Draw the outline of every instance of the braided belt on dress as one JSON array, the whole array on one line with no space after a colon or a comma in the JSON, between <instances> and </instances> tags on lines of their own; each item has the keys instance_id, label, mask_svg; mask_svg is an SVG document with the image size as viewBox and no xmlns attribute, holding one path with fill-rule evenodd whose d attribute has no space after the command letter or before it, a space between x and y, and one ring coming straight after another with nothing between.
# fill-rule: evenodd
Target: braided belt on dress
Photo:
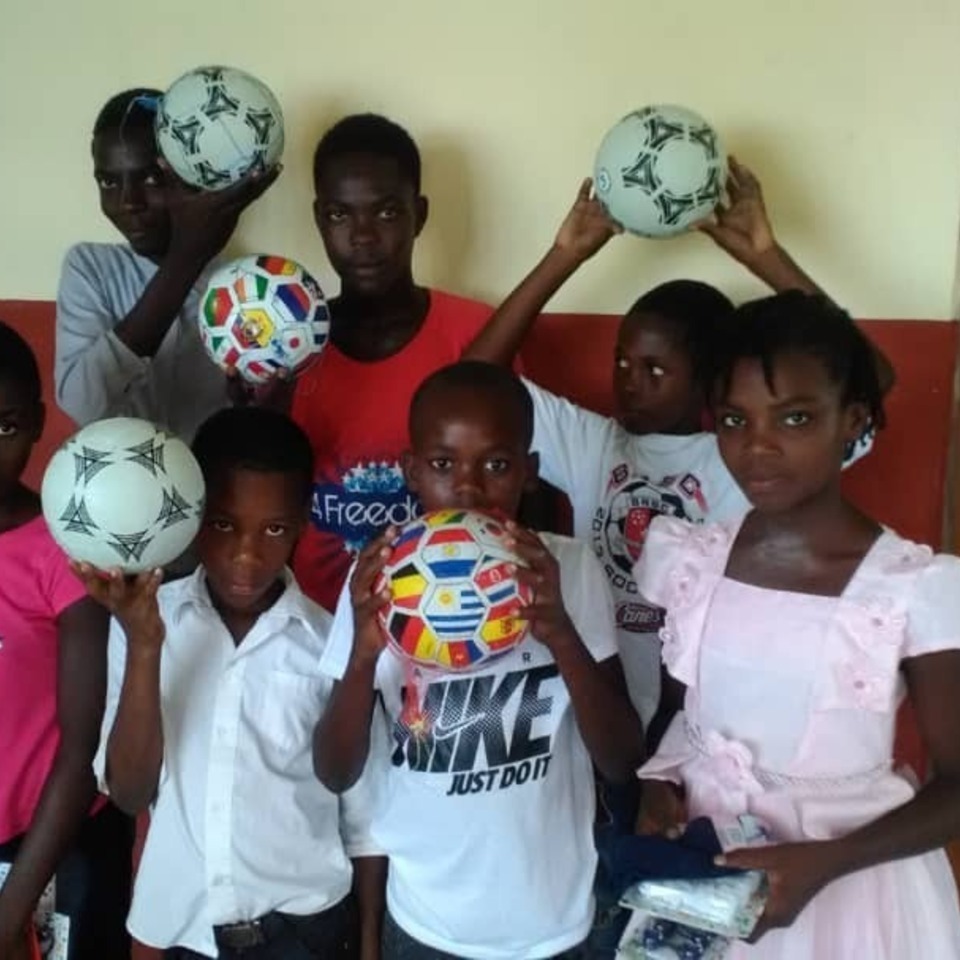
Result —
<instances>
[{"instance_id":1,"label":"braided belt on dress","mask_svg":"<svg viewBox=\"0 0 960 960\"><path fill-rule=\"evenodd\" d=\"M829 792L848 787L866 784L877 780L892 770L892 761L888 760L869 769L853 774L834 777L798 777L767 770L754 765L752 751L741 742L727 739L712 731L706 735L695 725L685 718L685 728L689 742L704 758L727 766L736 779L753 780L765 789L796 787L806 791L818 791Z\"/></svg>"}]
</instances>

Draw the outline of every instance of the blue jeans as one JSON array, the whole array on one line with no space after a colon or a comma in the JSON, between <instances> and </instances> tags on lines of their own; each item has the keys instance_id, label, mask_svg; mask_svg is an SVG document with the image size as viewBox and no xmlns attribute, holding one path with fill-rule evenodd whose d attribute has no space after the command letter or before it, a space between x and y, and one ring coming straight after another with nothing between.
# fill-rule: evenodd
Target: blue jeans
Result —
<instances>
[{"instance_id":1,"label":"blue jeans","mask_svg":"<svg viewBox=\"0 0 960 960\"><path fill-rule=\"evenodd\" d=\"M619 836L633 833L639 807L640 781L631 781L625 784L610 784L597 775L598 814L594 831L595 841L600 857L594 887L596 910L594 923L586 943L586 956L591 960L612 960L630 917L630 911L618 905L622 892L605 870L603 852L606 845L614 844Z\"/></svg>"},{"instance_id":2,"label":"blue jeans","mask_svg":"<svg viewBox=\"0 0 960 960\"><path fill-rule=\"evenodd\" d=\"M381 960L463 960L463 958L423 944L402 930L392 917L388 911L384 918L382 942ZM586 960L583 944L569 949L555 956L550 960Z\"/></svg>"}]
</instances>

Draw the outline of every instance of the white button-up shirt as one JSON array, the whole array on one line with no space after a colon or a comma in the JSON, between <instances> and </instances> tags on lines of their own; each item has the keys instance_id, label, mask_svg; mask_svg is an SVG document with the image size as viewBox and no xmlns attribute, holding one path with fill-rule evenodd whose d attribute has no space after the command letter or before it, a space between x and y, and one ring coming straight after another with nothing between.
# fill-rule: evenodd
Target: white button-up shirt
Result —
<instances>
[{"instance_id":1,"label":"white button-up shirt","mask_svg":"<svg viewBox=\"0 0 960 960\"><path fill-rule=\"evenodd\" d=\"M274 910L297 914L313 914L337 903L348 893L352 880L350 857L378 855L368 833L372 785L366 777L341 798L327 791L313 775L311 748L312 732L333 686L316 668L326 643L331 616L303 595L289 572L285 593L259 619L238 647L212 605L201 568L191 577L160 587L159 608L166 627L160 674L164 754L157 796L136 881L128 928L137 939L156 947L182 946L216 957L212 926L252 919ZM126 661L126 638L115 620L110 630L108 698L96 773L104 781L105 745L116 715Z\"/></svg>"}]
</instances>

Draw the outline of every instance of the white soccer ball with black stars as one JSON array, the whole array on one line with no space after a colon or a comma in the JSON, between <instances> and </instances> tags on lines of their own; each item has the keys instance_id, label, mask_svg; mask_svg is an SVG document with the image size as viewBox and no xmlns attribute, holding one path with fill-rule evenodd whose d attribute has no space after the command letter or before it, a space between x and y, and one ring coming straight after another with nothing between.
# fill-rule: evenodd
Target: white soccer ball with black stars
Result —
<instances>
[{"instance_id":1,"label":"white soccer ball with black stars","mask_svg":"<svg viewBox=\"0 0 960 960\"><path fill-rule=\"evenodd\" d=\"M105 569L118 568L129 574L166 566L187 550L199 528L204 504L205 484L198 464L186 443L149 422L132 418L113 418L90 423L65 442L52 457L43 478L41 493L43 515L55 540L69 557Z\"/></svg>"},{"instance_id":2,"label":"white soccer ball with black stars","mask_svg":"<svg viewBox=\"0 0 960 960\"><path fill-rule=\"evenodd\" d=\"M219 190L235 183L254 167L271 168L280 160L284 144L284 128L281 108L275 96L265 84L246 72L226 66L206 66L190 71L175 81L163 96L156 117L156 138L161 153L175 173L188 184L207 190Z\"/></svg>"},{"instance_id":3,"label":"white soccer ball with black stars","mask_svg":"<svg viewBox=\"0 0 960 960\"><path fill-rule=\"evenodd\" d=\"M646 237L667 237L682 233L711 214L720 201L726 178L726 158L719 138L713 127L697 113L680 106L656 105L637 110L626 116L609 131L602 142L595 161L594 180L596 195L612 218L631 233Z\"/></svg>"}]
</instances>

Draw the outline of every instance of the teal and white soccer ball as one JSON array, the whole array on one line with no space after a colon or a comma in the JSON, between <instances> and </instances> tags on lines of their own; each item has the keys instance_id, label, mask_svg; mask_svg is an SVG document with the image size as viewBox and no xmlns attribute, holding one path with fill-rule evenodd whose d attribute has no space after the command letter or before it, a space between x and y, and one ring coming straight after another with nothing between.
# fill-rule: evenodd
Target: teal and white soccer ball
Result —
<instances>
[{"instance_id":1,"label":"teal and white soccer ball","mask_svg":"<svg viewBox=\"0 0 960 960\"><path fill-rule=\"evenodd\" d=\"M206 490L200 469L187 444L149 422L132 418L112 418L91 423L65 442L52 457L43 478L41 493L43 515L54 538L68 556L106 570L117 567L129 574L167 565L185 552L199 529Z\"/></svg>"},{"instance_id":2,"label":"teal and white soccer ball","mask_svg":"<svg viewBox=\"0 0 960 960\"><path fill-rule=\"evenodd\" d=\"M726 159L717 133L701 116L683 107L659 104L638 110L626 116L609 131L602 142L595 161L594 180L596 195L613 219L630 232L647 237L665 237L682 233L711 213L720 201L726 177Z\"/></svg>"},{"instance_id":3,"label":"teal and white soccer ball","mask_svg":"<svg viewBox=\"0 0 960 960\"><path fill-rule=\"evenodd\" d=\"M208 190L222 189L236 182L255 166L271 168L280 160L284 144L284 128L281 107L270 89L258 79L240 70L224 66L206 66L190 71L174 82L165 93L157 111L155 131L159 149L175 173L188 184Z\"/></svg>"}]
</instances>

